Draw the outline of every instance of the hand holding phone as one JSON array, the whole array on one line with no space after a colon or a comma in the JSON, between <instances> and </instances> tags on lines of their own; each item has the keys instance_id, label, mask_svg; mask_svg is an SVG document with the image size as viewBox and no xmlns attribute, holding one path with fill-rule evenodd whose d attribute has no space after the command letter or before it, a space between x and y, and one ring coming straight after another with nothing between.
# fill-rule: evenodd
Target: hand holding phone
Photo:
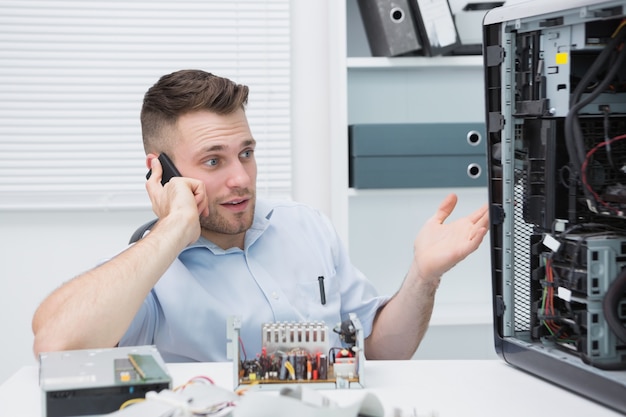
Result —
<instances>
[{"instance_id":1,"label":"hand holding phone","mask_svg":"<svg viewBox=\"0 0 626 417\"><path fill-rule=\"evenodd\" d=\"M161 182L163 186L173 177L178 177L182 176L169 157L165 153L161 153L158 158L161 164L163 171ZM146 176L146 180L150 178L152 172L153 171L149 170Z\"/></svg>"},{"instance_id":2,"label":"hand holding phone","mask_svg":"<svg viewBox=\"0 0 626 417\"><path fill-rule=\"evenodd\" d=\"M171 210L186 211L192 207L180 208L193 203L194 198L198 214L205 217L209 215L208 200L205 187L201 181L186 177L185 181L181 181L175 188L158 190L158 185L148 182L146 187L152 201L153 210L159 218L171 215ZM161 153L158 158L162 167L162 176L160 181L163 187L174 177L183 177L172 161L165 153ZM188 243L192 243L196 241L200 235L200 224L196 215L190 219L186 216L191 222L188 227L183 227L191 233ZM189 196L184 190L185 184L192 195L192 200L189 202ZM153 170L149 170L145 177L149 180ZM173 204L173 200L180 202ZM175 227L182 225L178 224Z\"/></svg>"}]
</instances>

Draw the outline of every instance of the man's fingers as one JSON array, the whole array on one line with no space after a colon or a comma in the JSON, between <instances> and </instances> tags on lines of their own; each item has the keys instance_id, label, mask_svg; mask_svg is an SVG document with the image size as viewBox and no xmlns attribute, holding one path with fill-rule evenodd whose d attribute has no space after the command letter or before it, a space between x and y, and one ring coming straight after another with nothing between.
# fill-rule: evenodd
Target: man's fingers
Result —
<instances>
[{"instance_id":1,"label":"man's fingers","mask_svg":"<svg viewBox=\"0 0 626 417\"><path fill-rule=\"evenodd\" d=\"M450 194L443 200L434 216L434 218L438 223L442 224L450 215L454 209L457 203L457 198L456 194Z\"/></svg>"},{"instance_id":2,"label":"man's fingers","mask_svg":"<svg viewBox=\"0 0 626 417\"><path fill-rule=\"evenodd\" d=\"M192 187L192 191L194 195L195 200L199 215L206 217L209 213L208 204L208 197L206 193L206 190L203 183L197 182Z\"/></svg>"},{"instance_id":3,"label":"man's fingers","mask_svg":"<svg viewBox=\"0 0 626 417\"><path fill-rule=\"evenodd\" d=\"M474 212L468 216L468 219L473 223L478 224L484 226L488 226L488 204L484 204L484 205Z\"/></svg>"}]
</instances>

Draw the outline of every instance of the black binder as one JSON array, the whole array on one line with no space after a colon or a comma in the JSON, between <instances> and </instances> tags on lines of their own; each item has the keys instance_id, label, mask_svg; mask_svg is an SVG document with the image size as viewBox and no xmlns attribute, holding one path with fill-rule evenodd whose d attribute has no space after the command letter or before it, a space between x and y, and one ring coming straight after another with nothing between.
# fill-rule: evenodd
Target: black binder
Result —
<instances>
[{"instance_id":1,"label":"black binder","mask_svg":"<svg viewBox=\"0 0 626 417\"><path fill-rule=\"evenodd\" d=\"M395 56L417 54L422 48L417 30L410 6L409 0L358 0L358 5L372 56L389 57Z\"/></svg>"}]
</instances>

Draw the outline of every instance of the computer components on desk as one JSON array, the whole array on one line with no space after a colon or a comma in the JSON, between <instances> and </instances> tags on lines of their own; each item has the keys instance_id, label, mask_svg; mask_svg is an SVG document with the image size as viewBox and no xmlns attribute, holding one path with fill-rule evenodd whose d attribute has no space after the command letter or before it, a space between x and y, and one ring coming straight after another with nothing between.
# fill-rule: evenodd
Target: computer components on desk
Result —
<instances>
[{"instance_id":1,"label":"computer components on desk","mask_svg":"<svg viewBox=\"0 0 626 417\"><path fill-rule=\"evenodd\" d=\"M314 389L363 388L365 379L364 370L365 361L362 326L356 315L351 314L347 320L337 325L333 330L339 334L346 346L330 346L329 327L324 322L303 322L267 323L262 326L262 352L258 352L251 358L241 358L239 332L241 328L240 318L230 317L228 325L228 351L233 363L235 389L279 389L294 384L306 384Z\"/></svg>"},{"instance_id":2,"label":"computer components on desk","mask_svg":"<svg viewBox=\"0 0 626 417\"><path fill-rule=\"evenodd\" d=\"M371 392L363 391L347 400L339 402L327 395L303 385L282 388L277 396L261 391L251 391L239 396L228 390L209 384L187 384L185 388L173 391L167 390L147 396L146 400L132 405L113 413L107 414L108 417L171 417L175 416L230 417L289 417L296 416L319 417L385 417L385 408L377 395ZM437 417L438 413L434 411L418 412L415 408L411 410L395 407L392 412L394 417Z\"/></svg>"},{"instance_id":3,"label":"computer components on desk","mask_svg":"<svg viewBox=\"0 0 626 417\"><path fill-rule=\"evenodd\" d=\"M119 409L122 404L129 400L142 398L149 392L171 388L171 380L160 354L154 346L137 346L116 348L76 350L41 353L39 357L39 382L42 393L42 407L43 417L82 416L108 413Z\"/></svg>"}]
</instances>

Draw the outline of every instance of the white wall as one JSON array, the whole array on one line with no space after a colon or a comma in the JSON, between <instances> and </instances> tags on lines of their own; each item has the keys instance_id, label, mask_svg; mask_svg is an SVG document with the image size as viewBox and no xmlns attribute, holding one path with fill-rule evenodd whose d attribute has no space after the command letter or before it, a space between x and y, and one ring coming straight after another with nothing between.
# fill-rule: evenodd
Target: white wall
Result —
<instances>
[{"instance_id":1,"label":"white wall","mask_svg":"<svg viewBox=\"0 0 626 417\"><path fill-rule=\"evenodd\" d=\"M79 211L57 212L33 211L0 213L0 278L0 330L3 335L0 345L0 381L3 381L23 365L35 363L32 347L31 319L36 308L44 297L63 282L91 267L101 260L124 248L135 228L154 217L150 210L134 211Z\"/></svg>"},{"instance_id":2,"label":"white wall","mask_svg":"<svg viewBox=\"0 0 626 417\"><path fill-rule=\"evenodd\" d=\"M448 222L469 214L487 201L487 188L430 188L423 189L360 190L350 196L350 253L353 261L368 277L382 294L392 294L399 288L411 262L413 242L422 225L434 214L439 204L448 193L455 192L459 198L458 203ZM481 246L472 254L443 276L437 295L430 327L414 358L418 359L484 359L496 357L493 340L491 294L491 270L488 235Z\"/></svg>"}]
</instances>

